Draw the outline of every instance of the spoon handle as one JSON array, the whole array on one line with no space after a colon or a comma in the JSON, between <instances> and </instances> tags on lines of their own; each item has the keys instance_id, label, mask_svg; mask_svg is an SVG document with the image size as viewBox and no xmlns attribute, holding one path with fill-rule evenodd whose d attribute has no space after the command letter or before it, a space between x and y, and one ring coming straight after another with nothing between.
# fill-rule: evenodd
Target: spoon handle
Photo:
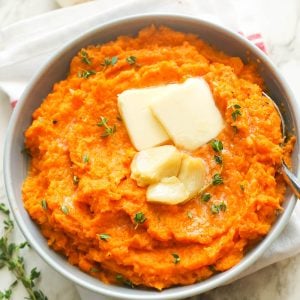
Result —
<instances>
[{"instance_id":1,"label":"spoon handle","mask_svg":"<svg viewBox=\"0 0 300 300\"><path fill-rule=\"evenodd\" d=\"M295 196L299 199L300 199L300 183L296 176L291 172L283 160L282 163L282 173L284 178L286 182L292 190Z\"/></svg>"}]
</instances>

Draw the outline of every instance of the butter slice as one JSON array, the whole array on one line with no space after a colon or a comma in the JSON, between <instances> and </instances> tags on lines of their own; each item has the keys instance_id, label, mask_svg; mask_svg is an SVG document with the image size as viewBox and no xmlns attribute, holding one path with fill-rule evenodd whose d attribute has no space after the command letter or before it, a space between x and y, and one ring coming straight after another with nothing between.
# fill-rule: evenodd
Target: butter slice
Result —
<instances>
[{"instance_id":1,"label":"butter slice","mask_svg":"<svg viewBox=\"0 0 300 300\"><path fill-rule=\"evenodd\" d=\"M177 84L176 88L167 91L152 102L149 105L154 115L161 123L176 146L182 149L193 151L206 143L218 135L223 128L224 124L221 114L215 104L213 96L207 83L204 79L199 77L187 79L183 84Z\"/></svg>"},{"instance_id":2,"label":"butter slice","mask_svg":"<svg viewBox=\"0 0 300 300\"><path fill-rule=\"evenodd\" d=\"M204 161L200 158L193 157L189 155L184 154L182 161L180 170L178 175L178 179L185 185L185 187L189 193L189 199L193 198L194 197L200 192L203 187L205 183L205 178L207 173Z\"/></svg>"},{"instance_id":3,"label":"butter slice","mask_svg":"<svg viewBox=\"0 0 300 300\"><path fill-rule=\"evenodd\" d=\"M162 178L160 182L152 184L148 187L146 196L148 202L153 202L170 205L174 205L184 203L189 200L193 198L200 192L204 185L206 173L206 169L204 161L200 158L195 158L190 156L184 153L178 177L174 176L166 178Z\"/></svg>"},{"instance_id":4,"label":"butter slice","mask_svg":"<svg viewBox=\"0 0 300 300\"><path fill-rule=\"evenodd\" d=\"M131 141L134 147L139 151L145 149L163 144L171 140L165 130L155 118L149 108L149 104L155 99L160 96L168 90L167 86L159 87L127 90L118 95L118 103L119 111L126 127Z\"/></svg>"},{"instance_id":5,"label":"butter slice","mask_svg":"<svg viewBox=\"0 0 300 300\"><path fill-rule=\"evenodd\" d=\"M148 187L146 196L148 202L152 202L165 204L170 205L175 205L187 201L189 197L189 194L184 185L177 177L173 176L174 177L164 178L159 183L153 184Z\"/></svg>"},{"instance_id":6,"label":"butter slice","mask_svg":"<svg viewBox=\"0 0 300 300\"><path fill-rule=\"evenodd\" d=\"M181 165L182 155L184 155L173 146L169 145L165 145L163 146L155 147L143 150L137 153L133 159L131 166L131 178L135 180L139 186L145 186L160 181L162 178L167 177L177 176Z\"/></svg>"}]
</instances>

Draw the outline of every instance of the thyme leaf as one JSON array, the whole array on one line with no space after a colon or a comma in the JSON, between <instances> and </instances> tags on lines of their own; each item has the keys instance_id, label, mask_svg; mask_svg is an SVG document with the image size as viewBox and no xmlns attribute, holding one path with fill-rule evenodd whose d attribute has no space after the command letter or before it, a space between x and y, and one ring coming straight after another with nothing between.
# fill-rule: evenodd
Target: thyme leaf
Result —
<instances>
[{"instance_id":1,"label":"thyme leaf","mask_svg":"<svg viewBox=\"0 0 300 300\"><path fill-rule=\"evenodd\" d=\"M126 58L126 62L131 65L134 65L136 62L137 58L134 56L130 56Z\"/></svg>"},{"instance_id":2,"label":"thyme leaf","mask_svg":"<svg viewBox=\"0 0 300 300\"><path fill-rule=\"evenodd\" d=\"M242 115L240 110L238 109L237 109L233 111L231 115L233 120L236 121L239 115L240 117Z\"/></svg>"},{"instance_id":3,"label":"thyme leaf","mask_svg":"<svg viewBox=\"0 0 300 300\"><path fill-rule=\"evenodd\" d=\"M102 66L107 67L111 65L112 66L114 66L118 61L118 57L116 56L112 56L114 57L109 58L111 57L106 57L103 62L104 63L101 63Z\"/></svg>"},{"instance_id":4,"label":"thyme leaf","mask_svg":"<svg viewBox=\"0 0 300 300\"><path fill-rule=\"evenodd\" d=\"M92 75L96 74L96 71L90 70L81 70L83 71L79 71L77 74L79 78L83 78L86 79L90 77Z\"/></svg>"},{"instance_id":5,"label":"thyme leaf","mask_svg":"<svg viewBox=\"0 0 300 300\"><path fill-rule=\"evenodd\" d=\"M105 117L102 117L101 115L100 120L97 124L97 126L101 127L102 126L106 126L108 121L109 120Z\"/></svg>"},{"instance_id":6,"label":"thyme leaf","mask_svg":"<svg viewBox=\"0 0 300 300\"><path fill-rule=\"evenodd\" d=\"M87 164L88 162L89 164L89 158L88 154L84 154L83 157L82 161L83 159L83 163Z\"/></svg>"},{"instance_id":7,"label":"thyme leaf","mask_svg":"<svg viewBox=\"0 0 300 300\"><path fill-rule=\"evenodd\" d=\"M222 151L223 149L223 145L221 141L217 140L213 140L211 143L211 145L214 151L218 153Z\"/></svg>"},{"instance_id":8,"label":"thyme leaf","mask_svg":"<svg viewBox=\"0 0 300 300\"><path fill-rule=\"evenodd\" d=\"M106 127L104 131L101 135L102 138L105 138L115 133L116 131L116 125L111 126L113 127Z\"/></svg>"},{"instance_id":9,"label":"thyme leaf","mask_svg":"<svg viewBox=\"0 0 300 300\"><path fill-rule=\"evenodd\" d=\"M44 210L47 210L48 206L47 205L47 201L44 199L41 200L41 205Z\"/></svg>"},{"instance_id":10,"label":"thyme leaf","mask_svg":"<svg viewBox=\"0 0 300 300\"><path fill-rule=\"evenodd\" d=\"M123 284L131 288L135 288L135 285L129 280L123 277L123 275L119 274L117 274L115 278L116 278L116 280L122 284Z\"/></svg>"},{"instance_id":11,"label":"thyme leaf","mask_svg":"<svg viewBox=\"0 0 300 300\"><path fill-rule=\"evenodd\" d=\"M232 127L234 134L237 134L239 130L237 126L232 126Z\"/></svg>"},{"instance_id":12,"label":"thyme leaf","mask_svg":"<svg viewBox=\"0 0 300 300\"><path fill-rule=\"evenodd\" d=\"M98 237L100 240L107 241L112 237L108 234L104 233L100 234L98 234Z\"/></svg>"},{"instance_id":13,"label":"thyme leaf","mask_svg":"<svg viewBox=\"0 0 300 300\"><path fill-rule=\"evenodd\" d=\"M238 104L231 104L233 105L229 105L228 108L232 108L233 110L231 114L233 120L236 121L238 117L242 115L241 111L240 110L241 106Z\"/></svg>"},{"instance_id":14,"label":"thyme leaf","mask_svg":"<svg viewBox=\"0 0 300 300\"><path fill-rule=\"evenodd\" d=\"M78 176L74 175L73 178L73 183L74 185L78 185L80 180Z\"/></svg>"},{"instance_id":15,"label":"thyme leaf","mask_svg":"<svg viewBox=\"0 0 300 300\"><path fill-rule=\"evenodd\" d=\"M147 219L144 214L143 212L139 212L135 214L134 221L136 223L136 227L134 228L137 228L139 224L143 224Z\"/></svg>"},{"instance_id":16,"label":"thyme leaf","mask_svg":"<svg viewBox=\"0 0 300 300\"><path fill-rule=\"evenodd\" d=\"M98 273L100 270L98 268L92 267L90 270L90 272L94 273Z\"/></svg>"},{"instance_id":17,"label":"thyme leaf","mask_svg":"<svg viewBox=\"0 0 300 300\"><path fill-rule=\"evenodd\" d=\"M211 272L216 272L216 269L214 265L209 265L208 267Z\"/></svg>"},{"instance_id":18,"label":"thyme leaf","mask_svg":"<svg viewBox=\"0 0 300 300\"><path fill-rule=\"evenodd\" d=\"M194 218L193 217L193 215L191 211L188 211L187 213L187 217L190 219Z\"/></svg>"},{"instance_id":19,"label":"thyme leaf","mask_svg":"<svg viewBox=\"0 0 300 300\"><path fill-rule=\"evenodd\" d=\"M174 264L178 264L180 262L180 258L178 254L174 253L172 253L173 258L173 262Z\"/></svg>"},{"instance_id":20,"label":"thyme leaf","mask_svg":"<svg viewBox=\"0 0 300 300\"><path fill-rule=\"evenodd\" d=\"M214 155L214 159L216 163L221 165L223 161L222 156L220 156Z\"/></svg>"},{"instance_id":21,"label":"thyme leaf","mask_svg":"<svg viewBox=\"0 0 300 300\"><path fill-rule=\"evenodd\" d=\"M227 107L229 108L239 109L242 107L238 104L233 104L229 106Z\"/></svg>"},{"instance_id":22,"label":"thyme leaf","mask_svg":"<svg viewBox=\"0 0 300 300\"><path fill-rule=\"evenodd\" d=\"M116 56L115 56L111 58L111 65L114 66L118 61L118 57Z\"/></svg>"},{"instance_id":23,"label":"thyme leaf","mask_svg":"<svg viewBox=\"0 0 300 300\"><path fill-rule=\"evenodd\" d=\"M212 204L211 208L211 212L214 214L217 214L222 211L223 212L225 212L227 208L226 204L222 201L221 203L217 204Z\"/></svg>"},{"instance_id":24,"label":"thyme leaf","mask_svg":"<svg viewBox=\"0 0 300 300\"><path fill-rule=\"evenodd\" d=\"M223 184L223 179L219 173L217 173L213 175L212 182L213 185L219 185Z\"/></svg>"},{"instance_id":25,"label":"thyme leaf","mask_svg":"<svg viewBox=\"0 0 300 300\"><path fill-rule=\"evenodd\" d=\"M70 214L69 213L69 209L68 206L67 206L63 204L62 206L61 204L61 211L66 215Z\"/></svg>"},{"instance_id":26,"label":"thyme leaf","mask_svg":"<svg viewBox=\"0 0 300 300\"><path fill-rule=\"evenodd\" d=\"M202 201L207 202L211 199L211 194L209 193L204 193L203 195L202 193L201 199Z\"/></svg>"}]
</instances>

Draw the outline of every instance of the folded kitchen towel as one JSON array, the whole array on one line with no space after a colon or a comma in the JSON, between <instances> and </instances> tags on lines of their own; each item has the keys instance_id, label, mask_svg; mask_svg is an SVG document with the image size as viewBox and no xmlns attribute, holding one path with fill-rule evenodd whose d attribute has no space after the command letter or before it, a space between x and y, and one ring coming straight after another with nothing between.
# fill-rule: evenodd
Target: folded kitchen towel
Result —
<instances>
[{"instance_id":1,"label":"folded kitchen towel","mask_svg":"<svg viewBox=\"0 0 300 300\"><path fill-rule=\"evenodd\" d=\"M243 34L265 51L265 45L254 21L248 18L244 18L240 20L236 17L240 14L236 12L235 7L230 1L224 1L225 11L219 1L215 0L206 1L188 0L177 1L171 0L162 0L158 2L155 0L148 0L144 1L134 0L120 1L122 0L109 0L109 7L105 1L97 1L58 10L16 23L1 30L0 35L0 86L10 97L13 102L17 100L33 75L48 58L67 41L69 41L78 35L99 24L130 15L151 12L179 13L203 18L229 27L234 30Z\"/></svg>"},{"instance_id":2,"label":"folded kitchen towel","mask_svg":"<svg viewBox=\"0 0 300 300\"><path fill-rule=\"evenodd\" d=\"M108 6L106 1L94 1L79 5L57 10L23 21L14 24L5 28L0 31L0 87L9 97L12 103L16 102L32 77L47 59L66 42L71 40L80 34L95 26L118 18L141 13L175 13L188 15L208 20L225 26L246 36L262 50L266 52L266 46L260 33L259 25L254 19L255 13L253 9L247 9L247 5L251 5L250 1L246 1L243 6L238 6L238 1L228 0L224 1L210 0L205 1L189 0L146 0L142 1L136 0L110 0ZM300 208L298 204L289 223L283 233L254 265L241 275L243 276L270 264L300 252ZM0 121L4 112L0 102Z\"/></svg>"}]
</instances>

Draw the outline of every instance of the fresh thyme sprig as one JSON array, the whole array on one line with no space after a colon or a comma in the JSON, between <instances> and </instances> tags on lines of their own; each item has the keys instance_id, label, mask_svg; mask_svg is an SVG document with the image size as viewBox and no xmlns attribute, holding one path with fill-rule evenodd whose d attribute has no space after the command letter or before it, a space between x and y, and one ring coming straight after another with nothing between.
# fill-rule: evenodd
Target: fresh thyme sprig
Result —
<instances>
[{"instance_id":1,"label":"fresh thyme sprig","mask_svg":"<svg viewBox=\"0 0 300 300\"><path fill-rule=\"evenodd\" d=\"M108 119L102 116L100 118L100 122L97 123L97 126L102 127L106 128L105 129L101 136L103 138L105 138L115 133L116 131L116 125L110 126L108 126Z\"/></svg>"},{"instance_id":2,"label":"fresh thyme sprig","mask_svg":"<svg viewBox=\"0 0 300 300\"><path fill-rule=\"evenodd\" d=\"M118 61L118 57L116 56L112 56L114 57L106 57L101 64L104 68L108 67L109 66L114 66Z\"/></svg>"},{"instance_id":3,"label":"fresh thyme sprig","mask_svg":"<svg viewBox=\"0 0 300 300\"><path fill-rule=\"evenodd\" d=\"M86 79L90 77L91 75L95 75L96 73L96 71L92 70L82 70L78 72L77 75L79 78L83 78Z\"/></svg>"},{"instance_id":4,"label":"fresh thyme sprig","mask_svg":"<svg viewBox=\"0 0 300 300\"><path fill-rule=\"evenodd\" d=\"M215 154L213 158L214 158L215 163L220 166L219 172L213 174L211 181L206 185L203 187L200 193L200 198L203 202L207 202L211 199L212 195L210 193L206 192L210 187L220 185L224 183L221 174L223 170L223 156L222 154L223 148L224 150L222 141L214 139L210 143L210 145L213 150Z\"/></svg>"},{"instance_id":5,"label":"fresh thyme sprig","mask_svg":"<svg viewBox=\"0 0 300 300\"><path fill-rule=\"evenodd\" d=\"M81 61L86 64L89 65L91 65L92 64L91 59L86 51L82 50L81 50L80 54L81 56Z\"/></svg>"},{"instance_id":6,"label":"fresh thyme sprig","mask_svg":"<svg viewBox=\"0 0 300 300\"><path fill-rule=\"evenodd\" d=\"M0 205L0 211L4 216L4 232L0 239L0 269L7 267L14 275L16 279L9 287L8 289L3 292L0 292L0 299L10 299L13 289L17 284L19 282L21 282L25 288L27 292L28 296L26 299L33 300L48 300L48 299L41 290L37 289L35 281L40 277L40 272L38 272L36 268L33 268L29 274L27 274L25 269L24 258L20 255L19 250L29 246L28 242L17 244L10 242L10 235L14 228L14 224L13 221L10 217L10 212L3 202Z\"/></svg>"},{"instance_id":7,"label":"fresh thyme sprig","mask_svg":"<svg viewBox=\"0 0 300 300\"><path fill-rule=\"evenodd\" d=\"M235 121L239 118L238 117L242 115L240 108L241 110L241 106L238 104L233 104L231 105L230 105L226 108L231 108L232 110L231 116L232 116L233 121Z\"/></svg>"}]
</instances>

